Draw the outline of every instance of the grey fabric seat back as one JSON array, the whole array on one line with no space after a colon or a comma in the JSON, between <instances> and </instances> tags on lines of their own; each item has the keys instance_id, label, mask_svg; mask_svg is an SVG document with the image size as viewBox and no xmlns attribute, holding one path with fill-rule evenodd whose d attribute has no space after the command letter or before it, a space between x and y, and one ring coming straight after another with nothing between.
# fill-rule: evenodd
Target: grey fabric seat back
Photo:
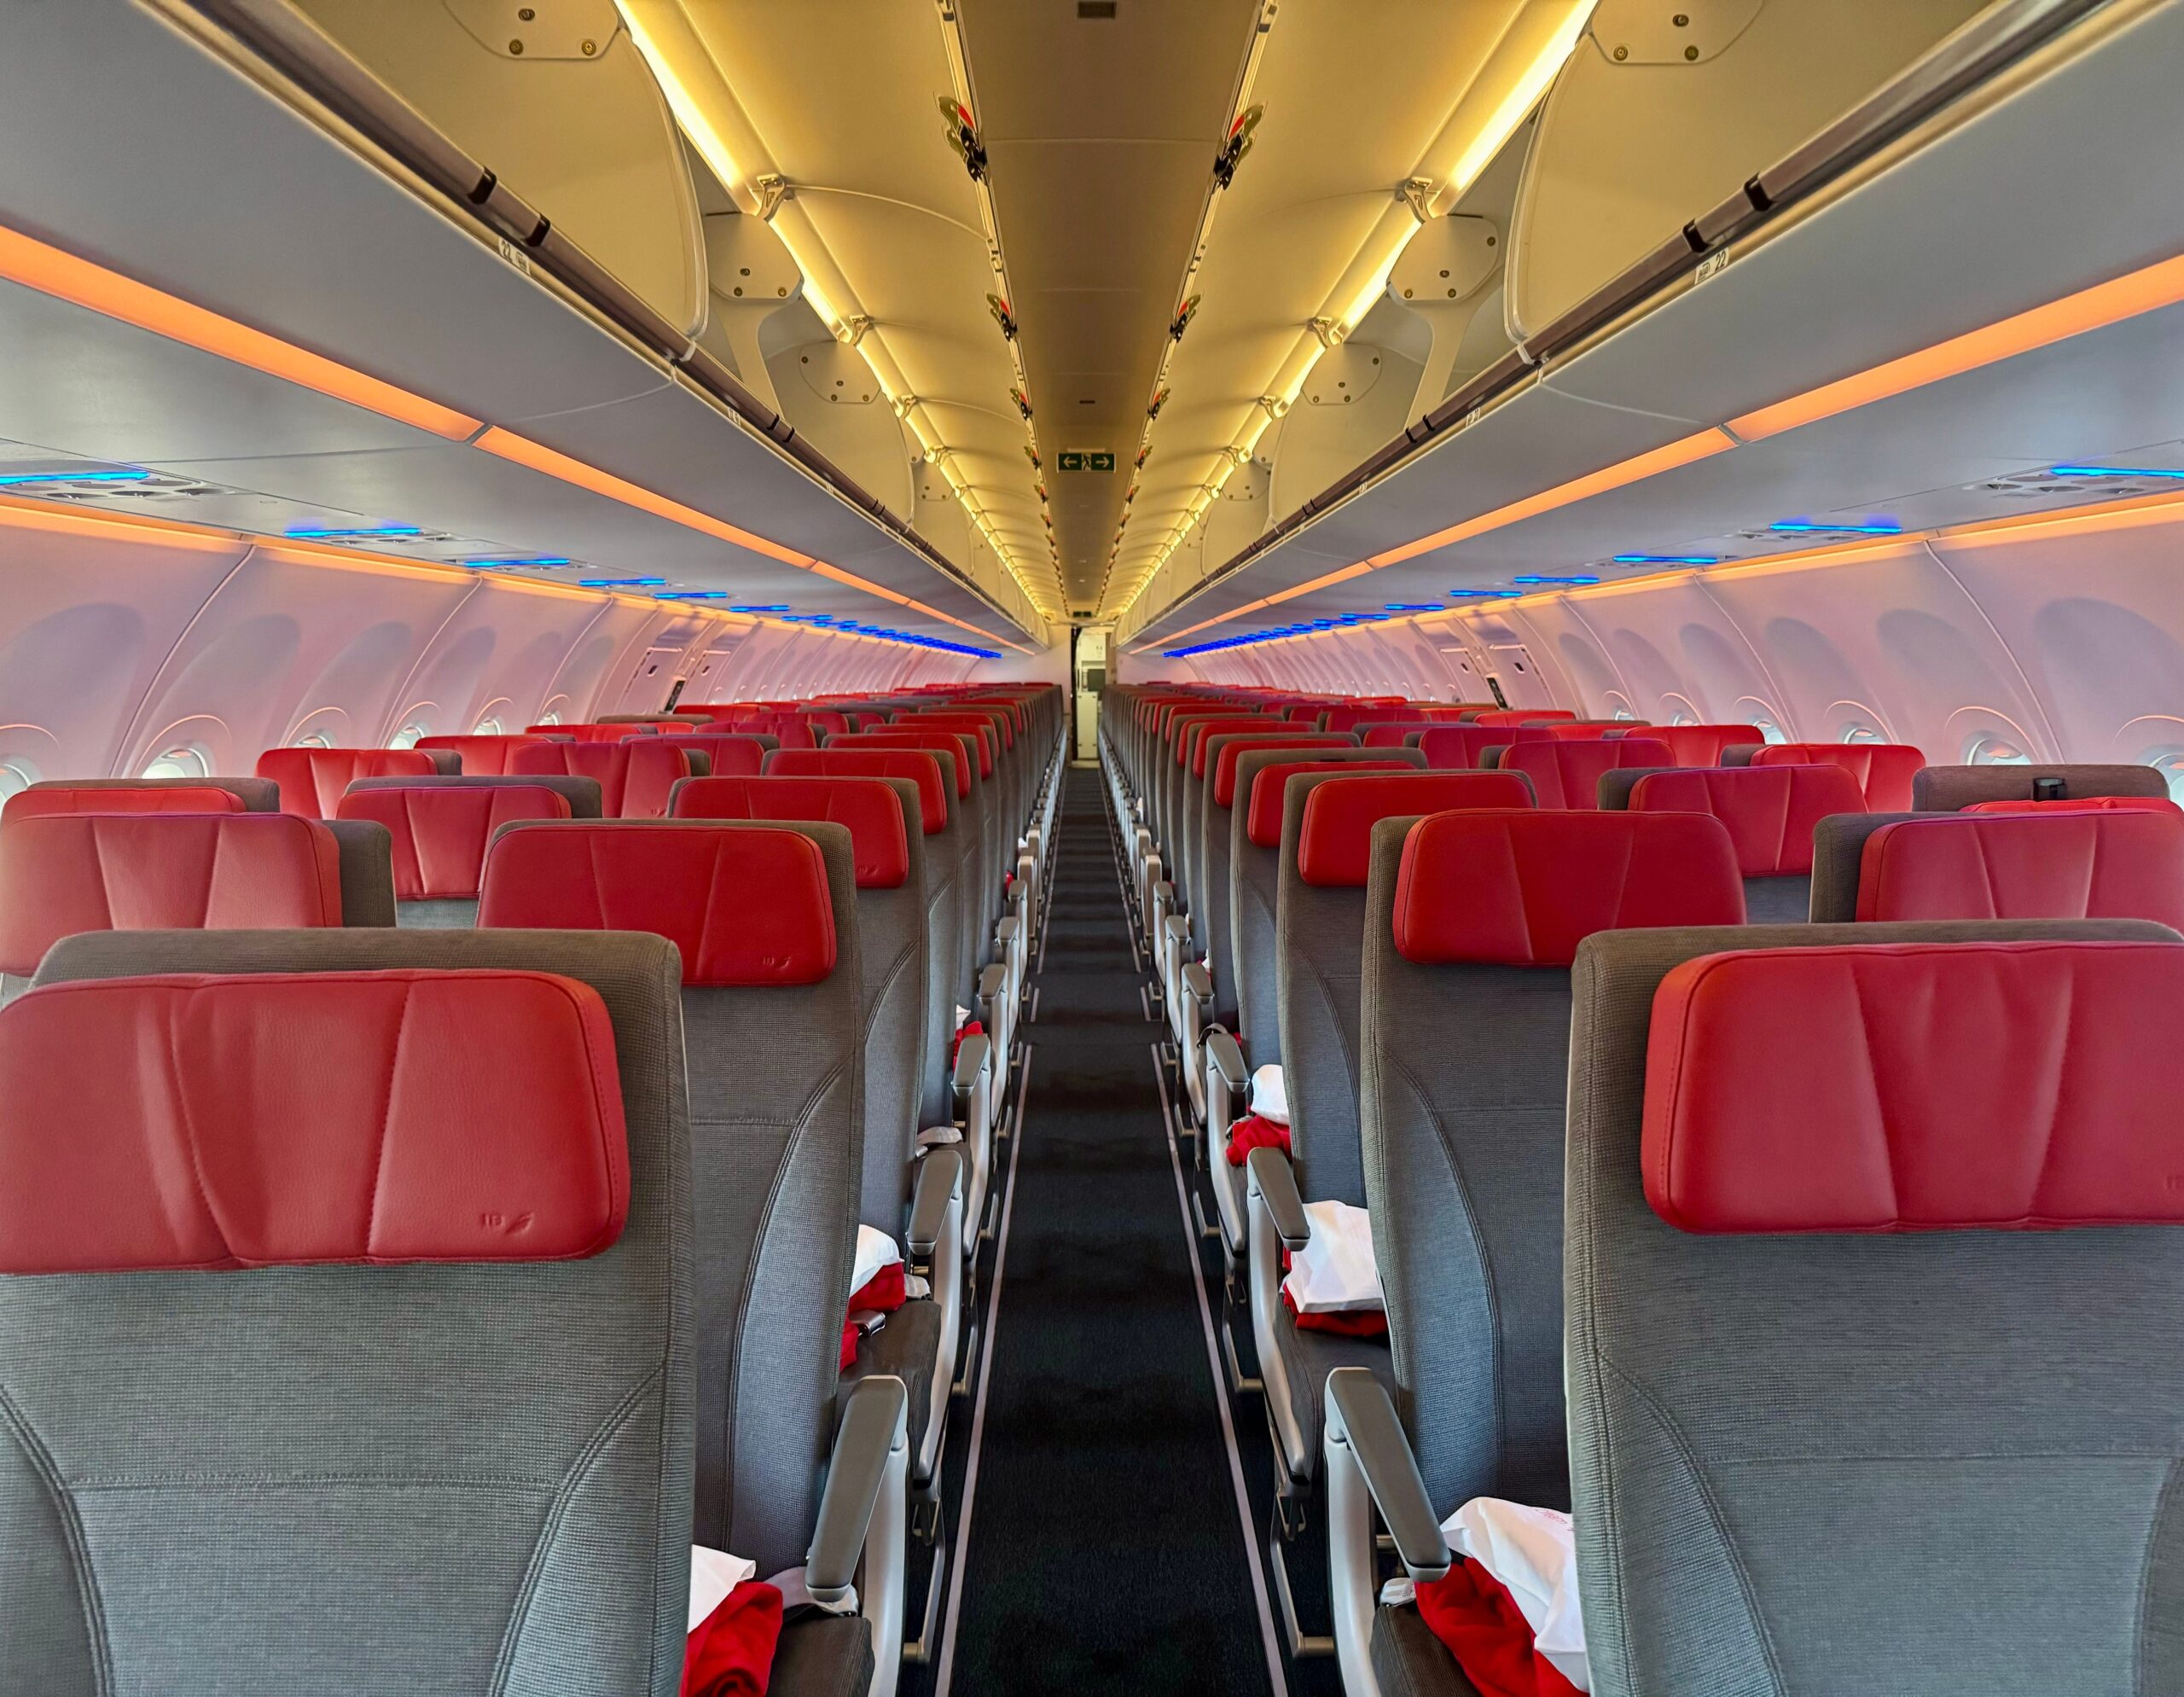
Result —
<instances>
[{"instance_id":1,"label":"grey fabric seat back","mask_svg":"<svg viewBox=\"0 0 2184 1697\"><path fill-rule=\"evenodd\" d=\"M1230 934L1233 939L1238 1031L1255 1066L1284 1060L1285 1037L1278 985L1276 923L1281 886L1281 848L1252 842L1249 829L1251 804L1258 775L1270 766L1327 761L1345 764L1372 761L1384 770L1426 769L1425 756L1415 749L1338 748L1326 749L1247 751L1239 758L1234 805L1229 814Z\"/></svg>"},{"instance_id":2,"label":"grey fabric seat back","mask_svg":"<svg viewBox=\"0 0 2184 1697\"><path fill-rule=\"evenodd\" d=\"M1916 819L1915 812L1829 816L1815 826L1813 869L1810 880L1809 917L1814 923L1850 923L1856 921L1863 846L1867 837L1885 825Z\"/></svg>"},{"instance_id":3,"label":"grey fabric seat back","mask_svg":"<svg viewBox=\"0 0 2184 1697\"><path fill-rule=\"evenodd\" d=\"M816 843L823 861L834 944L834 968L815 983L706 984L702 963L685 960L683 985L695 1238L694 1317L697 1342L694 1542L753 1559L763 1574L800 1562L810 1536L834 1420L840 1328L847 1304L862 1172L862 963L851 836L839 824L674 821L520 822L502 828L491 850L480 917L490 926L500 920L505 868L536 880L536 864L508 858L519 839L694 834L792 833ZM747 886L711 890L716 915L746 903L781 913L795 892ZM707 928L702 913L677 916L678 925L735 955L735 933ZM601 888L619 875L638 889L651 881L650 867L620 873L592 871ZM516 915L543 910L528 898Z\"/></svg>"},{"instance_id":4,"label":"grey fabric seat back","mask_svg":"<svg viewBox=\"0 0 2184 1697\"><path fill-rule=\"evenodd\" d=\"M2114 921L1714 928L1612 933L1583 944L1574 970L1567 1177L1568 1360L1573 1507L1593 1689L1620 1697L1823 1692L2043 1697L2059 1691L2126 1694L2184 1689L2184 1527L2180 1502L2184 1235L2173 1227L1692 1234L1670 1224L1649 1206L1640 1159L1654 991L1679 963L1728 950L2033 939L2184 940L2158 925Z\"/></svg>"},{"instance_id":5,"label":"grey fabric seat back","mask_svg":"<svg viewBox=\"0 0 2184 1697\"><path fill-rule=\"evenodd\" d=\"M861 887L856 891L862 975L860 998L864 1022L863 1177L859 1218L898 1238L903 1232L927 1078L938 1076L941 1057L932 1054L926 922L926 846L917 785L908 779L882 779L896 794L903 810L908 863L903 882L894 887Z\"/></svg>"},{"instance_id":6,"label":"grey fabric seat back","mask_svg":"<svg viewBox=\"0 0 2184 1697\"><path fill-rule=\"evenodd\" d=\"M1563 1156L1570 1014L1570 950L1576 938L1633 910L1657 917L1733 921L1740 911L1740 887L1726 834L1701 818L1550 813L1526 816L1521 833L1489 812L1467 833L1455 815L1429 821L1386 818L1373 826L1362 958L1361 1133L1366 1195L1385 1299L1398 1406L1431 1499L1444 1513L1479 1495L1566 1508L1569 1491L1563 1382ZM1525 938L1526 959L1465 942ZM1407 889L1404 924L1418 930L1397 932L1397 890Z\"/></svg>"},{"instance_id":7,"label":"grey fabric seat back","mask_svg":"<svg viewBox=\"0 0 2184 1697\"><path fill-rule=\"evenodd\" d=\"M173 788L215 788L228 791L242 801L245 811L258 812L279 811L279 787L273 780L252 776L212 776L197 779L163 779L124 778L44 780L27 787L34 790L67 789L96 790L101 789L129 790Z\"/></svg>"},{"instance_id":8,"label":"grey fabric seat back","mask_svg":"<svg viewBox=\"0 0 2184 1697\"><path fill-rule=\"evenodd\" d=\"M325 931L109 933L68 939L44 962L39 984L153 974L500 969L554 973L591 985L611 1016L627 1136L630 1205L619 1241L589 1258L531 1262L276 1266L248 1271L146 1272L0 1278L0 1377L11 1435L0 1470L0 1550L9 1626L0 1636L0 1690L55 1697L131 1691L287 1697L306 1691L502 1691L517 1697L678 1690L686 1624L693 1433L690 1176L676 956L658 938L568 933L434 934ZM475 1083L490 1084L496 1057L479 1054Z\"/></svg>"},{"instance_id":9,"label":"grey fabric seat back","mask_svg":"<svg viewBox=\"0 0 2184 1697\"><path fill-rule=\"evenodd\" d=\"M1203 897L1193 908L1193 922L1215 985L1214 1017L1217 1024L1232 1025L1238 1017L1238 994L1231 940L1230 862L1233 809L1236 798L1246 793L1233 779L1230 802L1223 805L1218 784L1223 752L1234 743L1265 740L1275 732L1223 732L1206 737L1205 774L1197 785L1193 837ZM1356 739L1346 735L1309 734L1291 739L1304 748L1356 747Z\"/></svg>"},{"instance_id":10,"label":"grey fabric seat back","mask_svg":"<svg viewBox=\"0 0 2184 1697\"><path fill-rule=\"evenodd\" d=\"M1928 766L1913 775L1913 807L1919 811L1957 811L1981 802L2041 799L2079 799L2105 796L2165 797L2169 792L2164 775L2147 765L2118 764L2070 764L2047 765L1999 766Z\"/></svg>"}]
</instances>

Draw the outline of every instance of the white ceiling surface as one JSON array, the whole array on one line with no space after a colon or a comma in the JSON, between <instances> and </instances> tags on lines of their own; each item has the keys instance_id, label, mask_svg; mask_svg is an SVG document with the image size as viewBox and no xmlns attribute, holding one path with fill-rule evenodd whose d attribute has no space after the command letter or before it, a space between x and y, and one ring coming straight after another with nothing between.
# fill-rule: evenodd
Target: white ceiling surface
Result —
<instances>
[{"instance_id":1,"label":"white ceiling surface","mask_svg":"<svg viewBox=\"0 0 2184 1697\"><path fill-rule=\"evenodd\" d=\"M130 0L72 0L69 5L11 9L0 79L9 146L0 153L0 223L523 435L994 631L1019 636L999 613L886 534L539 281L503 261L491 246ZM0 435L65 455L172 468L292 503L299 515L415 523L485 538L511 552L575 555L613 575L657 575L672 556L689 584L872 618L954 640L967 632L425 433L9 285L0 295L0 340L12 381L0 389Z\"/></svg>"},{"instance_id":2,"label":"white ceiling surface","mask_svg":"<svg viewBox=\"0 0 2184 1697\"><path fill-rule=\"evenodd\" d=\"M985 298L996 287L975 188L951 147L938 99L952 87L944 39L934 7L893 0L835 0L826 5L781 5L779 0L708 0L684 5L688 20L732 91L744 122L721 127L754 135L766 157L735 160L745 173L776 172L792 187L794 211L855 294L833 305L867 316L956 468L1012 554L1026 590L1060 611L1026 445L1031 439L1010 395L1016 369Z\"/></svg>"},{"instance_id":3,"label":"white ceiling surface","mask_svg":"<svg viewBox=\"0 0 2184 1697\"><path fill-rule=\"evenodd\" d=\"M1731 263L1597 346L1546 371L1511 398L1246 568L1156 618L1132 642L1147 648L1189 625L1756 409L2172 256L2184 218L2184 177L2129 163L2174 156L2184 113L2173 98L2173 66L2184 61L2184 7L2138 6L2135 17L2017 84L1909 156L1804 218L1732 253ZM1707 541L1785 518L1886 512L1911 527L1990 517L1996 497L1966 484L2070 460L2103 462L2184 434L2184 317L2170 309L1778 436L1194 633L1185 642L1504 582L1517 571L1586 570L1611 553L1713 552ZM1811 545L1809 537L1740 543L1741 555ZM1606 566L1602 577L1653 569Z\"/></svg>"},{"instance_id":4,"label":"white ceiling surface","mask_svg":"<svg viewBox=\"0 0 2184 1697\"><path fill-rule=\"evenodd\" d=\"M1098 602L1170 319L1177 307L1215 159L1229 124L1234 91L1259 9L1258 0L1132 0L1107 19L1082 19L1066 0L961 0L967 53L991 165L992 189L1014 299L1068 605L1089 612ZM1063 450L1111 450L1117 458L1112 474L1060 472L1055 456ZM1143 499L1136 504L1135 530L1153 520Z\"/></svg>"}]
</instances>

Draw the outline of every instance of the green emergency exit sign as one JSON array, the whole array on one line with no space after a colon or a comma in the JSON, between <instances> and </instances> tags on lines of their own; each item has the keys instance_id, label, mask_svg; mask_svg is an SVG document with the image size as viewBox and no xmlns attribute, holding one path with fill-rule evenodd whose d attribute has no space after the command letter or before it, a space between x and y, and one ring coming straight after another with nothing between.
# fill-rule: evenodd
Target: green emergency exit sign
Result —
<instances>
[{"instance_id":1,"label":"green emergency exit sign","mask_svg":"<svg viewBox=\"0 0 2184 1697\"><path fill-rule=\"evenodd\" d=\"M1076 451L1066 450L1059 453L1057 458L1058 469L1064 473L1112 473L1115 468L1115 456L1112 451Z\"/></svg>"}]
</instances>

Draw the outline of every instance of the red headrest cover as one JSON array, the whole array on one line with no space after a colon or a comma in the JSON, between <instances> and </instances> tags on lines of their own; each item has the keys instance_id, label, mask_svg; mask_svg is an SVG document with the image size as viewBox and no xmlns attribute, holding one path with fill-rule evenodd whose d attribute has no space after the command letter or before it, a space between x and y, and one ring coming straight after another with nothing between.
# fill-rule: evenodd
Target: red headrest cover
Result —
<instances>
[{"instance_id":1,"label":"red headrest cover","mask_svg":"<svg viewBox=\"0 0 2184 1697\"><path fill-rule=\"evenodd\" d=\"M413 788L385 788L353 791L343 798L337 815L340 819L375 821L391 834L395 894L399 900L470 899L478 896L485 850L494 831L503 823L520 820L570 818L572 811L566 797L545 786L514 785L486 788L421 785Z\"/></svg>"},{"instance_id":2,"label":"red headrest cover","mask_svg":"<svg viewBox=\"0 0 2184 1697\"><path fill-rule=\"evenodd\" d=\"M2146 811L2161 813L2184 813L2175 802L2163 797L2130 795L2127 796L2094 796L2075 800L2068 799L2052 800L2024 799L1999 800L1972 804L1958 811L1965 814L2012 814L2065 811Z\"/></svg>"},{"instance_id":3,"label":"red headrest cover","mask_svg":"<svg viewBox=\"0 0 2184 1697\"><path fill-rule=\"evenodd\" d=\"M511 830L495 840L488 852L479 921L479 927L648 932L666 937L681 950L686 986L776 986L809 985L827 979L836 963L836 938L825 863L817 845L799 832L747 828L582 822Z\"/></svg>"},{"instance_id":4,"label":"red headrest cover","mask_svg":"<svg viewBox=\"0 0 2184 1697\"><path fill-rule=\"evenodd\" d=\"M922 712L906 716L900 723L912 729L958 732L972 735L977 741L979 775L983 777L991 776L996 752L996 731L991 720L981 716L935 713Z\"/></svg>"},{"instance_id":5,"label":"red headrest cover","mask_svg":"<svg viewBox=\"0 0 2184 1697\"><path fill-rule=\"evenodd\" d=\"M1693 815L1594 811L1484 811L1438 814L1418 822L1405 839L1394 904L1392 939L1403 958L1421 964L1476 963L1567 967L1583 939L1600 930L1744 923L1743 890L1727 834L1716 820Z\"/></svg>"},{"instance_id":6,"label":"red headrest cover","mask_svg":"<svg viewBox=\"0 0 2184 1697\"><path fill-rule=\"evenodd\" d=\"M1380 721L1359 724L1355 728L1362 736L1362 746L1369 747L1400 747L1409 746L1410 735L1432 728L1434 722L1422 719L1403 718L1391 721Z\"/></svg>"},{"instance_id":7,"label":"red headrest cover","mask_svg":"<svg viewBox=\"0 0 2184 1697\"><path fill-rule=\"evenodd\" d=\"M542 737L483 735L431 736L421 738L415 747L421 752L444 751L457 753L462 776L508 776L508 761L514 749L544 741Z\"/></svg>"},{"instance_id":8,"label":"red headrest cover","mask_svg":"<svg viewBox=\"0 0 2184 1697\"><path fill-rule=\"evenodd\" d=\"M0 822L0 972L29 975L54 942L73 933L108 930L336 927L342 923L338 844L322 824L287 814L49 815Z\"/></svg>"},{"instance_id":9,"label":"red headrest cover","mask_svg":"<svg viewBox=\"0 0 2184 1697\"><path fill-rule=\"evenodd\" d=\"M1206 776L1206 749L1209 738L1217 734L1263 731L1268 721L1262 716L1251 717L1194 721L1185 732L1183 749L1187 770L1195 777Z\"/></svg>"},{"instance_id":10,"label":"red headrest cover","mask_svg":"<svg viewBox=\"0 0 2184 1697\"><path fill-rule=\"evenodd\" d=\"M1649 727L1645 734L1669 746L1676 765L1719 765L1722 754L1731 747L1765 745L1764 735L1756 727L1747 724L1690 724Z\"/></svg>"},{"instance_id":11,"label":"red headrest cover","mask_svg":"<svg viewBox=\"0 0 2184 1697\"><path fill-rule=\"evenodd\" d=\"M1744 877L1809 875L1812 869L1814 826L1825 816L1868 811L1855 778L1835 765L1682 769L1649 774L1635 782L1629 797L1629 810L1639 812L1671 811L1711 813L1728 828Z\"/></svg>"},{"instance_id":12,"label":"red headrest cover","mask_svg":"<svg viewBox=\"0 0 2184 1697\"><path fill-rule=\"evenodd\" d=\"M1865 1232L2184 1222L2184 1188L2177 1186L2174 1107L2184 1092L2184 1046L2176 1043L2172 1011L2184 995L2184 948L2158 943L2014 942L1838 947L1728 953L1687 961L1667 974L1654 996L1647 1063L1641 1164L1648 1203L1667 1222L1690 1232Z\"/></svg>"},{"instance_id":13,"label":"red headrest cover","mask_svg":"<svg viewBox=\"0 0 2184 1697\"><path fill-rule=\"evenodd\" d=\"M1223 745L1215 764L1212 799L1215 805L1226 809L1234 807L1240 756L1247 751L1351 746L1345 735L1327 733L1302 733L1298 734L1240 736Z\"/></svg>"},{"instance_id":14,"label":"red headrest cover","mask_svg":"<svg viewBox=\"0 0 2184 1697\"><path fill-rule=\"evenodd\" d=\"M1673 758L1665 745L1650 738L1632 737L1611 740L1595 738L1579 741L1546 740L1512 745L1502 757L1502 769L1521 773L1531 780L1539 807L1550 809L1594 810L1597 807L1600 776L1611 770L1668 766Z\"/></svg>"},{"instance_id":15,"label":"red headrest cover","mask_svg":"<svg viewBox=\"0 0 2184 1697\"><path fill-rule=\"evenodd\" d=\"M801 716L806 723L819 729L823 729L830 735L847 732L850 728L846 717L839 712L819 710L806 710Z\"/></svg>"},{"instance_id":16,"label":"red headrest cover","mask_svg":"<svg viewBox=\"0 0 2184 1697\"><path fill-rule=\"evenodd\" d=\"M768 749L757 736L704 729L692 734L675 746L687 754L702 753L709 757L712 776L757 776L763 769Z\"/></svg>"},{"instance_id":17,"label":"red headrest cover","mask_svg":"<svg viewBox=\"0 0 2184 1697\"><path fill-rule=\"evenodd\" d=\"M1277 848L1280 845L1287 781L1292 776L1323 772L1338 772L1352 775L1389 772L1415 773L1419 770L1406 762L1372 760L1339 762L1307 760L1291 764L1276 764L1263 768L1256 774L1247 805L1246 833L1251 844L1263 848Z\"/></svg>"},{"instance_id":18,"label":"red headrest cover","mask_svg":"<svg viewBox=\"0 0 2184 1697\"><path fill-rule=\"evenodd\" d=\"M1520 725L1574 719L1577 716L1574 712L1567 710L1524 709L1520 710L1499 710L1480 712L1473 722L1484 726L1506 728Z\"/></svg>"},{"instance_id":19,"label":"red headrest cover","mask_svg":"<svg viewBox=\"0 0 2184 1697\"><path fill-rule=\"evenodd\" d=\"M591 724L580 722L558 724L538 724L526 727L526 735L587 743L618 743L634 736L657 735L657 727L638 723Z\"/></svg>"},{"instance_id":20,"label":"red headrest cover","mask_svg":"<svg viewBox=\"0 0 2184 1697\"><path fill-rule=\"evenodd\" d=\"M844 747L840 738L833 738L823 750L780 750L770 756L764 769L767 776L899 778L915 782L920 793L921 834L931 835L944 830L948 820L948 801L939 760L934 753L921 750Z\"/></svg>"},{"instance_id":21,"label":"red headrest cover","mask_svg":"<svg viewBox=\"0 0 2184 1697\"><path fill-rule=\"evenodd\" d=\"M908 841L900 798L885 781L874 778L775 775L758 777L694 778L676 791L673 817L679 819L713 819L833 822L847 827L851 838L856 883L859 888L898 888L908 880Z\"/></svg>"},{"instance_id":22,"label":"red headrest cover","mask_svg":"<svg viewBox=\"0 0 2184 1697\"><path fill-rule=\"evenodd\" d=\"M264 751L256 762L255 776L273 780L279 787L282 812L311 819L334 817L340 798L351 782L363 778L435 776L439 769L430 755L415 750L283 747Z\"/></svg>"},{"instance_id":23,"label":"red headrest cover","mask_svg":"<svg viewBox=\"0 0 2184 1697\"><path fill-rule=\"evenodd\" d=\"M1432 772L1413 770L1399 775L1332 778L1312 787L1301 820L1298 869L1304 883L1318 887L1362 887L1368 883L1372 827L1381 819L1460 809L1529 809L1533 803L1530 788L1522 777L1505 772Z\"/></svg>"},{"instance_id":24,"label":"red headrest cover","mask_svg":"<svg viewBox=\"0 0 2184 1697\"><path fill-rule=\"evenodd\" d=\"M1765 746L1754 752L1751 764L1762 767L1791 764L1834 764L1848 770L1861 787L1868 811L1908 811L1912 807L1913 779L1926 763L1924 755L1915 746L1887 744L1789 743Z\"/></svg>"},{"instance_id":25,"label":"red headrest cover","mask_svg":"<svg viewBox=\"0 0 2184 1697\"><path fill-rule=\"evenodd\" d=\"M81 788L55 785L26 788L9 798L0 811L0 821L54 815L85 814L235 813L246 811L242 799L233 791L215 787L186 786L136 788Z\"/></svg>"},{"instance_id":26,"label":"red headrest cover","mask_svg":"<svg viewBox=\"0 0 2184 1697\"><path fill-rule=\"evenodd\" d=\"M644 738L607 742L541 742L516 751L508 763L511 776L561 775L593 778L601 783L603 814L609 818L665 818L674 783L689 775L689 762L681 742Z\"/></svg>"},{"instance_id":27,"label":"red headrest cover","mask_svg":"<svg viewBox=\"0 0 2184 1697\"><path fill-rule=\"evenodd\" d=\"M32 991L0 1012L0 1098L9 1105L0 1141L0 1272L20 1274L233 1269L298 1264L534 1261L592 1256L619 1237L629 1204L627 1142L612 1022L596 991L565 977L512 971L390 972L166 976L61 983Z\"/></svg>"},{"instance_id":28,"label":"red headrest cover","mask_svg":"<svg viewBox=\"0 0 2184 1697\"><path fill-rule=\"evenodd\" d=\"M972 793L973 764L960 738L951 731L905 731L891 728L886 730L858 733L829 740L828 750L850 747L876 749L919 749L950 757L958 799L967 799Z\"/></svg>"},{"instance_id":29,"label":"red headrest cover","mask_svg":"<svg viewBox=\"0 0 2184 1697\"><path fill-rule=\"evenodd\" d=\"M1966 813L1938 813L1883 826L1867 837L1862 854L1856 916L1861 921L1965 919L2140 918L2184 927L2184 813L2168 811L2068 811L1984 817Z\"/></svg>"},{"instance_id":30,"label":"red headrest cover","mask_svg":"<svg viewBox=\"0 0 2184 1697\"><path fill-rule=\"evenodd\" d=\"M1507 744L1511 739L1505 730L1480 727L1472 724L1439 724L1421 733L1417 747L1426 758L1429 767L1438 770L1463 770L1477 768L1481 751L1486 747Z\"/></svg>"}]
</instances>

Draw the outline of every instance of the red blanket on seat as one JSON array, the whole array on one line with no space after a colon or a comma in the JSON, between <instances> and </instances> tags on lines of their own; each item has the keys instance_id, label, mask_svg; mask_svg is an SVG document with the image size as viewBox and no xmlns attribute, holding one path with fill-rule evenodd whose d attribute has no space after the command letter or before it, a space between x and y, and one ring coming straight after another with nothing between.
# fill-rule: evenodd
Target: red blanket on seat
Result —
<instances>
[{"instance_id":1,"label":"red blanket on seat","mask_svg":"<svg viewBox=\"0 0 2184 1697\"><path fill-rule=\"evenodd\" d=\"M744 1581L687 1637L685 1665L680 1690L682 1697L764 1697L781 1625L782 1595L776 1587L757 1581Z\"/></svg>"},{"instance_id":2,"label":"red blanket on seat","mask_svg":"<svg viewBox=\"0 0 2184 1697\"><path fill-rule=\"evenodd\" d=\"M847 1305L851 1315L860 1311L894 1311L903 1306L907 1299L904 1265L900 1260L885 1265L871 1280L852 1294ZM839 1369L845 1372L854 1365L861 1332L854 1322L845 1319L842 1334Z\"/></svg>"},{"instance_id":3,"label":"red blanket on seat","mask_svg":"<svg viewBox=\"0 0 2184 1697\"><path fill-rule=\"evenodd\" d=\"M1252 1113L1234 1121L1230 1125L1226 1153L1228 1164L1240 1167L1246 1165L1251 1150L1263 1147L1275 1148L1286 1156L1292 1153L1289 1126Z\"/></svg>"},{"instance_id":4,"label":"red blanket on seat","mask_svg":"<svg viewBox=\"0 0 2184 1697\"><path fill-rule=\"evenodd\" d=\"M1443 1580L1420 1582L1415 1587L1417 1607L1426 1625L1451 1653L1480 1697L1578 1697L1577 1688L1546 1658L1536 1653L1532 1629L1508 1590L1480 1564L1459 1558Z\"/></svg>"}]
</instances>

